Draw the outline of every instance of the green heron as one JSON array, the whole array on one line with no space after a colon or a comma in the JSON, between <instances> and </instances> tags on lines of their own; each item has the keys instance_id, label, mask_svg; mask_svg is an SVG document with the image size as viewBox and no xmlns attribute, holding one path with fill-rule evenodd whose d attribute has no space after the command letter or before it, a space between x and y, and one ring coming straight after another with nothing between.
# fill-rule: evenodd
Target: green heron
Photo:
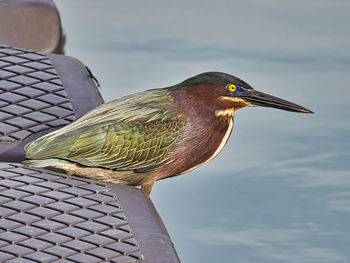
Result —
<instances>
[{"instance_id":1,"label":"green heron","mask_svg":"<svg viewBox=\"0 0 350 263\"><path fill-rule=\"evenodd\" d=\"M254 90L249 84L238 78L228 74L217 72L207 72L192 77L174 86L158 89L149 90L126 96L98 106L76 121L69 125L46 135L26 145L26 164L36 167L51 167L63 170L67 173L113 183L141 186L142 190L149 195L156 180L184 174L213 159L224 147L232 131L234 114L238 109L249 106L263 106L304 113L313 113L310 110L285 100Z\"/></svg>"}]
</instances>

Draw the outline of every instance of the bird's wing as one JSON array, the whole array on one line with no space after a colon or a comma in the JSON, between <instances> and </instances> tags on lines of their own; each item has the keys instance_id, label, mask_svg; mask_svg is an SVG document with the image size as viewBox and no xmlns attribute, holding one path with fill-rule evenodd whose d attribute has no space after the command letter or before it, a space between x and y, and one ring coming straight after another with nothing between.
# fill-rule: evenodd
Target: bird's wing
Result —
<instances>
[{"instance_id":1,"label":"bird's wing","mask_svg":"<svg viewBox=\"0 0 350 263\"><path fill-rule=\"evenodd\" d=\"M145 171L154 169L169 161L169 151L179 138L182 133L185 124L185 120L181 112L178 111L172 101L168 98L159 98L150 102L156 106L160 99L163 105L156 107L151 105L144 99L138 103L138 98L134 98L133 102L128 104L122 103L118 101L114 101L114 105L108 105L109 110L105 108L104 110L97 108L80 119L75 123L39 139L28 145L26 158L31 159L41 159L58 158L78 163L87 166L102 167L119 170L130 170ZM120 111L120 107L124 107L123 116L117 115L113 118L111 111L116 114L116 106ZM165 99L169 100L165 106Z\"/></svg>"}]
</instances>

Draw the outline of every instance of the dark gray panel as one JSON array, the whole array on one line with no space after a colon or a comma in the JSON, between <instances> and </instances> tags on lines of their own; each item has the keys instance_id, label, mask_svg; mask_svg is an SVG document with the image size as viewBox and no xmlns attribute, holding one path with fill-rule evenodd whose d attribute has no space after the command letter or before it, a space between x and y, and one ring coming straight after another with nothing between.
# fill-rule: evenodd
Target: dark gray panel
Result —
<instances>
[{"instance_id":1,"label":"dark gray panel","mask_svg":"<svg viewBox=\"0 0 350 263\"><path fill-rule=\"evenodd\" d=\"M25 48L35 49L40 51L49 52L62 53L65 39L62 33L61 24L59 14L52 0L6 0L4 1L0 1L0 43Z\"/></svg>"},{"instance_id":2,"label":"dark gray panel","mask_svg":"<svg viewBox=\"0 0 350 263\"><path fill-rule=\"evenodd\" d=\"M139 245L130 226L116 195L108 185L80 178L70 178L58 173L46 170L30 168L20 164L12 163L0 163L0 197L2 201L0 212L0 259L24 259L17 262L49 262L64 259L73 262L100 262L104 261L117 262L138 262L142 260Z\"/></svg>"}]
</instances>

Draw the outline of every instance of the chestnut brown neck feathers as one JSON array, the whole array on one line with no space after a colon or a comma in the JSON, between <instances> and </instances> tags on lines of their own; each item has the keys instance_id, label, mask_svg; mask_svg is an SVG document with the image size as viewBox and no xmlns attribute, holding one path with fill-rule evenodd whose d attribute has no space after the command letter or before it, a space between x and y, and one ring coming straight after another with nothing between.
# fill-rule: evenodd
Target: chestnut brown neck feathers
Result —
<instances>
[{"instance_id":1,"label":"chestnut brown neck feathers","mask_svg":"<svg viewBox=\"0 0 350 263\"><path fill-rule=\"evenodd\" d=\"M222 149L230 136L233 125L233 121L234 111L246 105L238 101L238 102L221 100L216 97L216 93L220 92L220 89L214 86L197 86L190 89L181 89L171 92L172 97L179 108L184 114L186 118L186 125L181 139L174 148L172 159L173 161L161 168L160 179L178 175L190 171L214 158ZM165 171L172 171L170 174Z\"/></svg>"}]
</instances>

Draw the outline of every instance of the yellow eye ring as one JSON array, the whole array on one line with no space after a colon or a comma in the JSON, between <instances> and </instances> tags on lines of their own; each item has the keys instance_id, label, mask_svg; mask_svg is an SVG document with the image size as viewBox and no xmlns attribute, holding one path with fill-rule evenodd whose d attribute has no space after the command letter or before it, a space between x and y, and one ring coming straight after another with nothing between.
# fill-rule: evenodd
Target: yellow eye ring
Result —
<instances>
[{"instance_id":1,"label":"yellow eye ring","mask_svg":"<svg viewBox=\"0 0 350 263\"><path fill-rule=\"evenodd\" d=\"M228 91L232 93L233 93L237 90L237 86L234 84L229 84L227 87Z\"/></svg>"}]
</instances>

